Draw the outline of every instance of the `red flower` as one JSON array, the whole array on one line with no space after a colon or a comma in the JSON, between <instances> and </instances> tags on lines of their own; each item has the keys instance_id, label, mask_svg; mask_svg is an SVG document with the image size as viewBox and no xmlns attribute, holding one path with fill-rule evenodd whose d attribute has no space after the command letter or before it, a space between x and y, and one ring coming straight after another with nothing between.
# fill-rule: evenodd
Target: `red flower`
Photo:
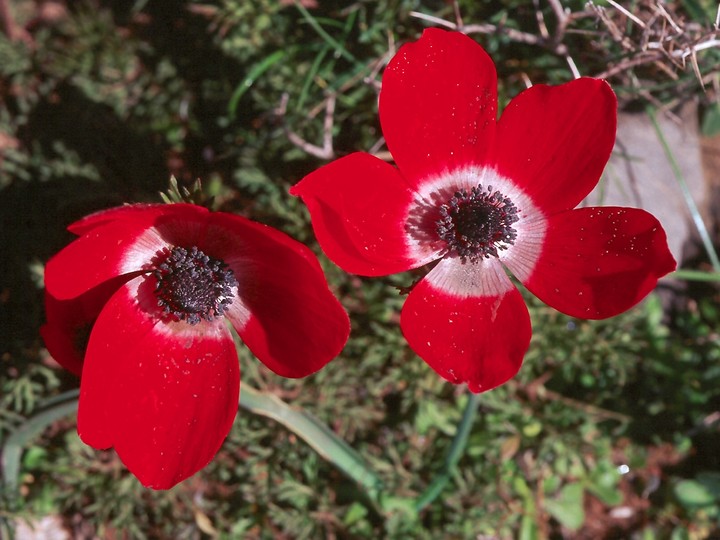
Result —
<instances>
[{"instance_id":1,"label":"red flower","mask_svg":"<svg viewBox=\"0 0 720 540\"><path fill-rule=\"evenodd\" d=\"M385 71L379 101L379 116L386 142L398 168L365 153L354 153L313 172L290 190L307 204L318 241L328 257L348 272L369 276L387 275L439 261L411 291L402 310L401 328L412 349L443 377L454 383L467 383L472 392L482 392L502 384L518 372L531 337L530 319L521 296L506 274L506 269L545 303L571 316L593 319L611 317L635 305L656 285L657 279L676 268L660 223L645 211L627 208L575 208L597 183L613 147L616 129L616 98L607 83L586 77L555 87L536 85L515 97L497 122L496 72L492 60L478 44L463 34L428 28L417 42L402 46Z\"/></svg>"},{"instance_id":2,"label":"red flower","mask_svg":"<svg viewBox=\"0 0 720 540\"><path fill-rule=\"evenodd\" d=\"M190 204L126 206L91 215L68 227L80 237L47 262L45 276L48 324L42 330L48 349L59 362L72 371L82 370L77 430L82 440L95 448L114 447L125 465L148 487L165 490L198 471L212 459L229 431L238 408L239 374L238 360L229 323L249 348L268 368L285 377L303 377L320 369L340 352L350 332L347 315L329 289L317 260L307 248L278 231L234 215L211 212ZM83 363L82 330L91 326Z\"/></svg>"}]
</instances>

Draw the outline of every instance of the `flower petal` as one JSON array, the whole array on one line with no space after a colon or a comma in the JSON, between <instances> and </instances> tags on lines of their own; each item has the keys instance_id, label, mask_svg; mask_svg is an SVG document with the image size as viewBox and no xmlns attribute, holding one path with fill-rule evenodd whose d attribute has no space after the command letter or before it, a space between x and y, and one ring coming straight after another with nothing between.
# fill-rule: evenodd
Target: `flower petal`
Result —
<instances>
[{"instance_id":1,"label":"flower petal","mask_svg":"<svg viewBox=\"0 0 720 540\"><path fill-rule=\"evenodd\" d=\"M408 212L414 192L395 168L370 154L355 153L335 161L313 172L291 189L289 193L301 197L307 206L311 216L313 228L322 249L330 259L347 272L369 276L388 275L420 266L435 257L434 253L420 250L416 253L407 229Z\"/></svg>"},{"instance_id":2,"label":"flower petal","mask_svg":"<svg viewBox=\"0 0 720 540\"><path fill-rule=\"evenodd\" d=\"M172 205L155 205L137 209L133 207L122 207L106 211L107 220L102 221L100 217L103 213L95 214L97 221L90 220L78 228L71 224L72 229L85 231L84 235L74 241L48 261L45 271L45 285L50 294L60 300L71 299L106 281L121 275L129 274L128 279L135 273L142 271L158 252L174 239L186 242L190 245L201 237L204 229L203 218L208 211L194 205L176 204Z\"/></svg>"},{"instance_id":3,"label":"flower petal","mask_svg":"<svg viewBox=\"0 0 720 540\"><path fill-rule=\"evenodd\" d=\"M92 327L100 311L110 297L124 283L124 278L110 280L72 300L58 300L46 292L45 297L45 308L47 323L40 328L40 333L51 356L63 367L76 375L80 376L82 371L83 359Z\"/></svg>"},{"instance_id":4,"label":"flower petal","mask_svg":"<svg viewBox=\"0 0 720 540\"><path fill-rule=\"evenodd\" d=\"M531 276L523 281L529 290L550 306L571 316L587 319L600 319L614 316L634 306L654 288L659 278L675 269L676 264L668 248L665 232L657 219L643 210L617 207L588 207L555 215L548 220L546 238L542 253Z\"/></svg>"},{"instance_id":5,"label":"flower petal","mask_svg":"<svg viewBox=\"0 0 720 540\"><path fill-rule=\"evenodd\" d=\"M139 204L129 204L103 210L90 214L75 222L68 226L68 230L74 234L80 236L85 234L94 228L117 220L132 220L145 215L155 216L167 212L169 207L165 204Z\"/></svg>"},{"instance_id":6,"label":"flower petal","mask_svg":"<svg viewBox=\"0 0 720 540\"><path fill-rule=\"evenodd\" d=\"M199 247L229 264L238 282L238 297L229 307L227 314L244 342L257 358L273 371L282 376L294 378L306 376L319 370L340 353L348 338L350 327L347 314L330 290L316 256L305 246L273 228L237 216L211 213L206 242Z\"/></svg>"},{"instance_id":7,"label":"flower petal","mask_svg":"<svg viewBox=\"0 0 720 540\"><path fill-rule=\"evenodd\" d=\"M411 348L442 377L456 384L467 383L469 390L476 393L486 391L505 383L518 372L531 338L531 326L528 312L520 293L510 282L496 258L477 265L462 265L457 259L445 259L413 288L404 305L401 316L402 330Z\"/></svg>"},{"instance_id":8,"label":"flower petal","mask_svg":"<svg viewBox=\"0 0 720 540\"><path fill-rule=\"evenodd\" d=\"M64 368L79 377L82 372L84 349L79 343L84 332L85 325L91 325L90 321L82 321L74 300L64 301L59 301L46 294L45 300L46 312L63 313L67 316L67 324L57 323L53 324L47 323L40 327L40 334L48 351L54 360Z\"/></svg>"},{"instance_id":9,"label":"flower petal","mask_svg":"<svg viewBox=\"0 0 720 540\"><path fill-rule=\"evenodd\" d=\"M239 368L232 338L226 326L219 320L212 323L202 322L193 326L183 323L161 323L155 316L153 280L139 275L117 291L102 310L92 331L83 370L78 415L78 433L83 441L96 448L114 447L124 464L145 486L157 489L167 489L195 473L207 464L218 450L230 429L237 411L239 390Z\"/></svg>"},{"instance_id":10,"label":"flower petal","mask_svg":"<svg viewBox=\"0 0 720 540\"><path fill-rule=\"evenodd\" d=\"M559 86L535 85L515 97L505 109L497 125L496 155L498 173L515 181L547 215L574 208L596 185L608 160L615 141L617 116L617 100L609 85L600 79L581 78Z\"/></svg>"},{"instance_id":11,"label":"flower petal","mask_svg":"<svg viewBox=\"0 0 720 540\"><path fill-rule=\"evenodd\" d=\"M429 176L434 176L462 166L485 164L494 134L497 111L497 78L494 63L480 45L464 34L432 28L425 30L419 40L402 46L384 71L379 101L379 116L387 145L403 175L414 184Z\"/></svg>"}]
</instances>

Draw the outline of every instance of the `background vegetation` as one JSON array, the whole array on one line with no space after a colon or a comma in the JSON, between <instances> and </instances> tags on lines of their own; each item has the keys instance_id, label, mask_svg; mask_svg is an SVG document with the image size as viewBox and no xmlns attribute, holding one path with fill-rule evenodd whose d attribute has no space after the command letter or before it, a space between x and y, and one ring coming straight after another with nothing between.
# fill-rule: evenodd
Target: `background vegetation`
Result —
<instances>
[{"instance_id":1,"label":"background vegetation","mask_svg":"<svg viewBox=\"0 0 720 540\"><path fill-rule=\"evenodd\" d=\"M400 288L414 281L411 274L368 280L341 273L317 248L304 206L286 193L289 186L330 159L359 149L385 155L375 107L383 67L402 42L416 39L426 26L456 27L471 34L491 53L498 67L501 105L531 82L562 83L576 72L609 78L624 108L652 107L669 113L688 99L698 101L706 133L720 132L717 4L710 0L606 2L499 0L495 2L420 0L337 1L151 0L0 0L0 343L0 437L7 443L53 405L52 398L77 387L78 380L56 368L41 343L43 263L71 239L64 226L91 211L127 202L158 201L172 174L183 187L199 179L218 207L277 227L314 248L354 324L351 339L343 354L320 373L301 382L276 378L240 347L243 382L309 411L357 449L378 473L384 493L409 498L420 496L437 475L446 471L452 479L439 498L416 515L406 509L379 512L358 487L283 426L243 411L217 458L202 472L167 493L145 490L111 452L94 451L78 441L72 415L62 417L36 436L26 434L17 485L5 481L0 507L0 536L22 520L57 514L76 538L619 538L703 538L720 536L720 294L715 283L662 281L659 294L627 314L607 321L586 322L560 315L527 295L535 332L522 372L512 383L481 396L480 411L458 466L444 471L446 455L467 398L463 390L444 383L409 350L399 331ZM712 246L684 265L689 269L711 270Z\"/></svg>"}]
</instances>

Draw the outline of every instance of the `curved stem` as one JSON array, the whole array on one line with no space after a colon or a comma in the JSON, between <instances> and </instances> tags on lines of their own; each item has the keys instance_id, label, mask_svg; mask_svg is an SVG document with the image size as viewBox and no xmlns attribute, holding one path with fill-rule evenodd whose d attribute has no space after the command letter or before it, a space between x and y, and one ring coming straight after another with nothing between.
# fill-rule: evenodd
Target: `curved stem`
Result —
<instances>
[{"instance_id":1,"label":"curved stem","mask_svg":"<svg viewBox=\"0 0 720 540\"><path fill-rule=\"evenodd\" d=\"M480 400L480 394L470 393L460 422L440 472L427 488L423 494L416 500L415 508L418 513L432 503L441 493L451 479L459 461L463 454L476 416Z\"/></svg>"}]
</instances>

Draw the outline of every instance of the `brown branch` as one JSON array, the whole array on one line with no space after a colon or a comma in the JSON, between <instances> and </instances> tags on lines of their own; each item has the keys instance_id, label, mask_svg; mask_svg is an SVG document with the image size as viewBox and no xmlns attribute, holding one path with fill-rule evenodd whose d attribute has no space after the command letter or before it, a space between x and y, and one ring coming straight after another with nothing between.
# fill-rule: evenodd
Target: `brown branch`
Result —
<instances>
[{"instance_id":1,"label":"brown branch","mask_svg":"<svg viewBox=\"0 0 720 540\"><path fill-rule=\"evenodd\" d=\"M325 101L325 116L323 124L323 146L318 146L308 142L286 126L282 127L288 139L296 146L305 152L309 154L324 160L331 160L336 156L333 147L332 133L334 122L334 116L336 101L336 94L329 94ZM276 114L281 117L285 116L288 99L288 95L284 93L280 105L276 110Z\"/></svg>"},{"instance_id":2,"label":"brown branch","mask_svg":"<svg viewBox=\"0 0 720 540\"><path fill-rule=\"evenodd\" d=\"M460 9L458 0L453 0L453 6L456 23L460 28L464 25Z\"/></svg>"},{"instance_id":3,"label":"brown branch","mask_svg":"<svg viewBox=\"0 0 720 540\"><path fill-rule=\"evenodd\" d=\"M550 34L546 24L544 16L540 8L539 1L541 0L533 0L533 4L535 8L536 21L538 26L539 31L542 39L546 41L550 41Z\"/></svg>"},{"instance_id":4,"label":"brown branch","mask_svg":"<svg viewBox=\"0 0 720 540\"><path fill-rule=\"evenodd\" d=\"M560 12L563 18L559 20L558 28L562 28L562 33L550 36L538 9L538 22L542 36L537 35L500 25L485 23L462 25L434 16L415 11L411 11L409 15L438 25L470 35L475 33L486 34L501 34L516 42L542 47L556 54L565 58L574 76L579 77L577 68L569 53L565 44L561 42L570 17L560 7Z\"/></svg>"}]
</instances>

